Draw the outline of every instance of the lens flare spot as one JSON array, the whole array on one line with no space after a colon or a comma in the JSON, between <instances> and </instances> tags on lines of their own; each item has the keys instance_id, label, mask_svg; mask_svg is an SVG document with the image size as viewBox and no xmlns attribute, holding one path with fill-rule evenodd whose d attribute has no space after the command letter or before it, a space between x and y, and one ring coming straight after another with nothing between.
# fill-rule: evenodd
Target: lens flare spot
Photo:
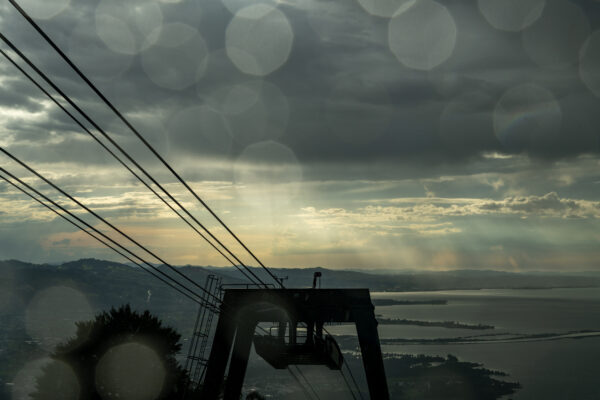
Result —
<instances>
[{"instance_id":1,"label":"lens flare spot","mask_svg":"<svg viewBox=\"0 0 600 400\"><path fill-rule=\"evenodd\" d=\"M548 1L541 17L537 22L523 32L522 37L523 46L529 57L537 64L545 68L560 69L567 68L577 62L580 48L591 32L589 21L579 6L567 1Z\"/></svg>"},{"instance_id":2,"label":"lens flare spot","mask_svg":"<svg viewBox=\"0 0 600 400\"><path fill-rule=\"evenodd\" d=\"M363 9L372 15L382 17L391 18L400 7L406 3L410 2L412 0L357 0Z\"/></svg>"},{"instance_id":3,"label":"lens flare spot","mask_svg":"<svg viewBox=\"0 0 600 400\"><path fill-rule=\"evenodd\" d=\"M20 0L19 3L22 8L34 19L49 19L57 15L66 9L70 5L70 0L46 0L42 1L36 0Z\"/></svg>"},{"instance_id":4,"label":"lens flare spot","mask_svg":"<svg viewBox=\"0 0 600 400\"><path fill-rule=\"evenodd\" d=\"M14 300L14 288L17 287L17 283L14 274L12 270L7 268L0 268L0 312L3 312L9 308Z\"/></svg>"},{"instance_id":5,"label":"lens flare spot","mask_svg":"<svg viewBox=\"0 0 600 400\"><path fill-rule=\"evenodd\" d=\"M280 10L265 4L257 4L243 8L236 13L226 29L226 49L228 57L239 70L247 74L259 76L265 76L280 68L287 60L291 51L294 37L291 25L286 17Z\"/></svg>"},{"instance_id":6,"label":"lens flare spot","mask_svg":"<svg viewBox=\"0 0 600 400\"><path fill-rule=\"evenodd\" d=\"M493 127L497 138L506 149L512 151L532 150L549 145L557 138L561 126L562 114L560 106L550 91L533 84L525 84L506 91L496 105L493 118Z\"/></svg>"},{"instance_id":7,"label":"lens flare spot","mask_svg":"<svg viewBox=\"0 0 600 400\"><path fill-rule=\"evenodd\" d=\"M209 54L208 48L204 40L194 28L181 23L174 23L163 26L156 42L150 47L141 53L142 66L147 75L156 85L167 89L178 90L184 89L194 84L203 77L207 69Z\"/></svg>"},{"instance_id":8,"label":"lens flare spot","mask_svg":"<svg viewBox=\"0 0 600 400\"><path fill-rule=\"evenodd\" d=\"M31 399L31 395L37 392L40 396L35 398L58 398L66 400L76 400L80 398L80 385L76 375L72 368L64 362L47 358L42 358L30 362L24 365L19 371L13 379L12 396L12 400L27 400Z\"/></svg>"},{"instance_id":9,"label":"lens flare spot","mask_svg":"<svg viewBox=\"0 0 600 400\"><path fill-rule=\"evenodd\" d=\"M64 286L54 286L38 292L29 303L26 310L25 321L27 333L46 350L53 350L56 345L75 335L77 329L76 322L93 319L93 311L85 295L73 288Z\"/></svg>"},{"instance_id":10,"label":"lens flare spot","mask_svg":"<svg viewBox=\"0 0 600 400\"><path fill-rule=\"evenodd\" d=\"M456 43L457 31L454 19L446 7L432 0L410 0L400 7L389 22L388 33L389 48L399 61L404 65L410 68L420 70L430 70L445 62L452 55Z\"/></svg>"},{"instance_id":11,"label":"lens flare spot","mask_svg":"<svg viewBox=\"0 0 600 400\"><path fill-rule=\"evenodd\" d=\"M95 15L96 31L101 40L113 51L125 54L136 54L154 44L158 38L162 27L163 16L159 5L153 1L143 0L130 0L126 1L112 0L102 0L96 9Z\"/></svg>"},{"instance_id":12,"label":"lens flare spot","mask_svg":"<svg viewBox=\"0 0 600 400\"><path fill-rule=\"evenodd\" d=\"M166 374L165 368L160 358L152 348L139 343L132 342L115 346L108 350L100 359L96 367L95 381L97 390L103 399L144 400L151 400L159 397L163 387Z\"/></svg>"},{"instance_id":13,"label":"lens flare spot","mask_svg":"<svg viewBox=\"0 0 600 400\"><path fill-rule=\"evenodd\" d=\"M580 54L579 73L582 81L595 96L600 97L600 30L597 30L588 38L582 47Z\"/></svg>"},{"instance_id":14,"label":"lens flare spot","mask_svg":"<svg viewBox=\"0 0 600 400\"><path fill-rule=\"evenodd\" d=\"M276 85L265 81L254 80L220 88L212 95L212 101L221 112L225 119L235 141L244 146L261 141L277 139L283 134L287 127L290 112L287 98Z\"/></svg>"},{"instance_id":15,"label":"lens flare spot","mask_svg":"<svg viewBox=\"0 0 600 400\"><path fill-rule=\"evenodd\" d=\"M114 79L126 71L130 67L133 60L133 56L129 54L118 53L110 50L102 40L98 36L95 30L90 30L88 22L80 22L72 31L69 39L68 48L68 52L69 56L74 62L78 66L96 79ZM84 41L85 45L81 45Z\"/></svg>"},{"instance_id":16,"label":"lens flare spot","mask_svg":"<svg viewBox=\"0 0 600 400\"><path fill-rule=\"evenodd\" d=\"M478 0L478 6L481 13L490 25L499 30L516 32L524 29L531 25L540 18L545 6L546 0Z\"/></svg>"}]
</instances>

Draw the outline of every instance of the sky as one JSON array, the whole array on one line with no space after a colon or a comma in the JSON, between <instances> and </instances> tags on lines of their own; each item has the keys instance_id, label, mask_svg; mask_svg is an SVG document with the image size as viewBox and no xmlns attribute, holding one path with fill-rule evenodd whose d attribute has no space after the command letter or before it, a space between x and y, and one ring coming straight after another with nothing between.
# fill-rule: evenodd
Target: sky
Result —
<instances>
[{"instance_id":1,"label":"sky","mask_svg":"<svg viewBox=\"0 0 600 400\"><path fill-rule=\"evenodd\" d=\"M18 2L245 243L267 266L426 271L460 269L488 269L523 272L600 270L600 1L552 0L290 0L268 1L226 0L201 2L194 0L22 0ZM174 265L229 265L11 65L4 58L0 62L0 145ZM200 220L249 265L255 265L214 220L54 52L7 2L0 4L0 31L21 49ZM50 263L89 257L124 261L2 181L0 185L0 258ZM74 211L76 207L2 154L0 165ZM102 231L107 228L83 212L80 216Z\"/></svg>"}]
</instances>

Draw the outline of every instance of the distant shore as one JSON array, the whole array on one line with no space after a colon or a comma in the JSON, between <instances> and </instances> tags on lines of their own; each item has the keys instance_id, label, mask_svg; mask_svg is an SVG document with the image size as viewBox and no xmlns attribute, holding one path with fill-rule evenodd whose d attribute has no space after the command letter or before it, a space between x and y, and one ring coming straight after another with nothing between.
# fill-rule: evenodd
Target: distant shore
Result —
<instances>
[{"instance_id":1,"label":"distant shore","mask_svg":"<svg viewBox=\"0 0 600 400\"><path fill-rule=\"evenodd\" d=\"M446 305L448 300L405 300L383 299L373 299L372 301L373 305L378 306L404 305Z\"/></svg>"},{"instance_id":2,"label":"distant shore","mask_svg":"<svg viewBox=\"0 0 600 400\"><path fill-rule=\"evenodd\" d=\"M454 321L425 321L402 319L396 319L378 318L377 320L379 324L386 325L410 325L417 326L436 327L440 327L452 329L461 329L484 330L490 330L496 328L492 325L478 324L470 324L462 323Z\"/></svg>"}]
</instances>

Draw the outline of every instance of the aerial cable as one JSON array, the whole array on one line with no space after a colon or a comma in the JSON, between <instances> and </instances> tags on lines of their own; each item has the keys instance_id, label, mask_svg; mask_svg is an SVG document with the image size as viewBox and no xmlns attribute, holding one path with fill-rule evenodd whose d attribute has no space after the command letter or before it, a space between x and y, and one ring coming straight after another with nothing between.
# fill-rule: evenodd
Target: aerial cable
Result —
<instances>
[{"instance_id":1,"label":"aerial cable","mask_svg":"<svg viewBox=\"0 0 600 400\"><path fill-rule=\"evenodd\" d=\"M288 365L288 368L287 368L290 374L301 389L306 398L310 399L309 400L313 398L313 397L309 391L308 391L304 385L300 380L294 373L290 367Z\"/></svg>"},{"instance_id":2,"label":"aerial cable","mask_svg":"<svg viewBox=\"0 0 600 400\"><path fill-rule=\"evenodd\" d=\"M227 260L231 264L236 268L248 279L252 282L255 283L250 276L229 258L194 226L168 202L134 171L116 154L109 148L98 138L70 112L61 104L26 71L13 60L7 53L0 49L0 53L16 68L52 101L103 148L147 188L166 205L189 226Z\"/></svg>"},{"instance_id":3,"label":"aerial cable","mask_svg":"<svg viewBox=\"0 0 600 400\"><path fill-rule=\"evenodd\" d=\"M5 169L0 166L0 172L9 176L25 187L73 218L93 231L104 238L150 267L160 274L164 276L182 287L197 297L201 297L190 289L148 262L92 226L77 216L72 212L66 209L28 184ZM91 235L87 230L71 221L54 209L53 209L39 200L29 193L23 190L4 176L0 175L1 178L42 204L80 229ZM154 274L149 270L143 267L128 257L124 255L128 260L133 262L144 270L150 273L165 283L177 290L182 294L196 302L202 304L196 299L192 298L189 294L182 291L167 281ZM118 250L114 249L109 245L105 243L104 244L122 255ZM93 235L92 236L97 240L102 241Z\"/></svg>"},{"instance_id":4,"label":"aerial cable","mask_svg":"<svg viewBox=\"0 0 600 400\"><path fill-rule=\"evenodd\" d=\"M318 400L320 400L320 397L313 387L310 382L306 377L298 365L295 365L295 367L297 371L304 380L309 388L311 389L312 393L316 398Z\"/></svg>"},{"instance_id":5,"label":"aerial cable","mask_svg":"<svg viewBox=\"0 0 600 400\"><path fill-rule=\"evenodd\" d=\"M174 272L201 290L206 292L206 290L184 274L179 271L161 258L131 237L76 199L22 161L17 158L5 149L0 146L0 151L6 155L33 174L45 182L63 195L68 198L89 213L117 232L140 248ZM36 191L37 194L42 196L48 201L52 202L52 201L42 194ZM0 169L6 173L9 174L5 169L1 168ZM66 211L66 210L53 202L55 205ZM19 179L13 176L15 175L10 174L15 179ZM35 191L35 189L31 188L30 189ZM121 247L125 250L126 249L119 245ZM84 222L81 219L80 222Z\"/></svg>"},{"instance_id":6,"label":"aerial cable","mask_svg":"<svg viewBox=\"0 0 600 400\"><path fill-rule=\"evenodd\" d=\"M154 273L152 271L145 268L137 262L105 241L96 236L89 231L56 210L41 200L17 185L1 174L0 173L0 178L4 180L8 183L40 204L56 214L65 220L90 236L129 261L163 282L179 292L193 301L199 303L197 299L191 296Z\"/></svg>"},{"instance_id":7,"label":"aerial cable","mask_svg":"<svg viewBox=\"0 0 600 400\"><path fill-rule=\"evenodd\" d=\"M191 290L191 289L167 274L130 250L126 248L76 215L36 189L2 167L0 167L0 171L18 182L25 187L73 218L93 231L150 267L157 272L194 295L202 299L202 301L193 298L168 282L157 276L157 278L166 283L199 304L207 306L212 310L218 312L219 310L215 308L200 295ZM0 174L0 178L4 179L7 182L54 212L83 231L91 235L91 233L42 202L37 198L22 189L5 177ZM226 310L227 304L223 303L220 298L209 292L205 288L201 287L200 288L204 295L216 299L223 307L222 311L225 313L232 310ZM99 239L95 237L93 237L137 265L145 271L152 274L151 271L143 267L133 260ZM171 265L163 262L165 266L174 269ZM259 327L259 328L266 332L265 328ZM1 147L0 151L4 151ZM46 178L40 177L44 180Z\"/></svg>"},{"instance_id":8,"label":"aerial cable","mask_svg":"<svg viewBox=\"0 0 600 400\"><path fill-rule=\"evenodd\" d=\"M209 206L196 193L186 182L169 164L123 115L69 58L54 42L15 0L8 0L12 5L46 41L80 77L117 116L142 142L174 176L206 209L227 231L252 257L273 279L283 287L282 283L278 279L239 238Z\"/></svg>"},{"instance_id":9,"label":"aerial cable","mask_svg":"<svg viewBox=\"0 0 600 400\"><path fill-rule=\"evenodd\" d=\"M356 389L361 399L365 399L364 398L361 391L349 366L349 365L346 364L346 368Z\"/></svg>"},{"instance_id":10,"label":"aerial cable","mask_svg":"<svg viewBox=\"0 0 600 400\"><path fill-rule=\"evenodd\" d=\"M213 309L206 296L202 296L200 301L186 293L176 286L143 266L132 258L105 241L74 221L58 211L37 197L13 182L2 174L0 174L0 179L4 180L15 188L40 204L80 230L126 259L154 277L196 303ZM39 196L43 198L65 213L78 220L83 224L114 243L120 247L123 247L75 215L35 189L5 169L0 166L0 171L14 179L31 191L35 192ZM123 249L128 252L141 261L161 273L157 268L126 248ZM290 372L303 390L308 393L297 377L290 371ZM306 379L298 367L298 372L302 375L314 392L314 389ZM264 328L256 326L266 332ZM211 293L205 291L204 295ZM182 286L180 282L174 281ZM194 293L196 297L200 296ZM319 398L315 391L317 399ZM167 278L173 279L168 276Z\"/></svg>"},{"instance_id":11,"label":"aerial cable","mask_svg":"<svg viewBox=\"0 0 600 400\"><path fill-rule=\"evenodd\" d=\"M108 222L53 183L23 162L4 149L0 147L0 151L45 182L88 212L125 237L161 262L166 266L189 280L185 275L181 274L169 264L148 250L136 241ZM0 166L0 171L8 175L30 190L34 192L58 208L103 237L140 260L161 274L183 287L194 295L200 297L194 292L140 257L115 241L63 207ZM39 202L79 228L123 256L123 254L97 238L89 232L66 218L54 210L39 201ZM301 375L309 385L319 400L319 397L314 390L300 369L296 367ZM211 304L203 299L203 303L195 300L197 303L211 307ZM204 293L212 297L216 297L211 293L207 292L205 288L199 287ZM11 182L0 174L0 177L17 187ZM141 267L138 263L125 256L129 260ZM175 288L180 292L190 299L191 297ZM162 279L160 280L174 287ZM265 332L264 328L257 326ZM142 267L143 270L149 271ZM221 301L221 305L225 306ZM25 194L29 194L23 191Z\"/></svg>"},{"instance_id":12,"label":"aerial cable","mask_svg":"<svg viewBox=\"0 0 600 400\"><path fill-rule=\"evenodd\" d=\"M346 385L350 392L353 399L356 400L357 400L357 398L354 393L349 383L342 370L340 370L341 375ZM352 373L350 371L350 374L358 392L361 399L363 398L359 388L354 380ZM349 368L348 366L348 368L349 372Z\"/></svg>"},{"instance_id":13,"label":"aerial cable","mask_svg":"<svg viewBox=\"0 0 600 400\"><path fill-rule=\"evenodd\" d=\"M72 114L67 110L30 75L22 68L7 54L0 48L0 53L9 61L33 83L37 87L58 106L75 122L117 160L141 182L166 204L179 216L201 236L205 238L195 227L191 226L189 222L175 210L173 208L168 202L157 193L140 177L133 171L115 154L103 143ZM253 283L256 284L244 271L239 268L240 267L228 259L228 261L242 273L248 279ZM222 253L217 247L215 249L227 259L227 256ZM263 328L259 326L257 328L262 330L265 333L269 333ZM210 245L214 247L213 243L207 240ZM114 250L118 253L121 254L118 250ZM167 282L166 282L169 286L173 286ZM125 257L131 261L126 255ZM135 256L143 260L139 256ZM150 273L152 271L145 270ZM106 244L111 249L110 245ZM90 234L89 232L85 231L86 233ZM261 284L265 284L262 281ZM1 32L0 36L2 36Z\"/></svg>"},{"instance_id":14,"label":"aerial cable","mask_svg":"<svg viewBox=\"0 0 600 400\"><path fill-rule=\"evenodd\" d=\"M283 284L256 256L222 220L215 213L197 194L185 181L118 110L86 76L37 24L19 5L15 0L8 0L15 8L79 76L142 142L161 162L173 175L209 212L227 231L280 286L282 288L286 288ZM197 223L220 245L229 253L249 272L255 277L260 280L259 278L200 223L167 192L140 166L133 160L107 135L74 104L70 101L68 97L50 81L45 76L41 71L31 64L21 52L15 47L0 33L1 38L56 90L79 112L134 164L143 172L181 208ZM352 373L350 372L351 377L356 385Z\"/></svg>"},{"instance_id":15,"label":"aerial cable","mask_svg":"<svg viewBox=\"0 0 600 400\"><path fill-rule=\"evenodd\" d=\"M101 239L74 221L59 212L54 208L45 203L37 197L16 184L6 177L0 174L0 178L4 180L11 185L34 200L54 213L104 245L159 280L166 284L191 300L203 306L208 306L213 311L217 311L208 300L210 293L205 290L202 297L194 293L195 297L201 297L202 301L199 301L195 298L184 292L180 289L134 260L105 241ZM101 235L114 242L111 238L106 237L103 233L98 231L93 227L56 203L20 179L0 166L0 170L23 185L60 209L64 212L76 219ZM129 250L125 250L144 263L161 273L157 268ZM268 333L262 326L256 326L265 333ZM174 280L178 284L191 292L186 286ZM224 308L227 305L217 298ZM115 242L120 248L122 246ZM167 278L173 279L167 275ZM227 309L222 311L226 313Z\"/></svg>"},{"instance_id":16,"label":"aerial cable","mask_svg":"<svg viewBox=\"0 0 600 400\"><path fill-rule=\"evenodd\" d=\"M114 146L147 177L156 185L195 222L214 240L224 249L249 273L257 280L266 287L268 286L233 253L200 222L178 201L159 183L120 146L94 121L78 106L74 103L68 95L67 95L32 62L8 39L0 32L0 39L3 41L22 59L41 77L55 90L102 135Z\"/></svg>"},{"instance_id":17,"label":"aerial cable","mask_svg":"<svg viewBox=\"0 0 600 400\"><path fill-rule=\"evenodd\" d=\"M113 246L98 237L74 221L59 212L54 208L45 203L37 197L16 184L6 177L0 174L0 178L4 180L17 189L79 229L126 259L154 277L172 288L191 300L203 306L207 306L214 312L218 312L211 303L209 303L207 294L210 294L205 291L202 297L194 293L195 297L199 297L203 300L201 301L184 292L179 288L140 264ZM40 195L72 217L79 219L68 210L64 209L42 194L0 166L0 170L19 182L24 186ZM129 252L144 263L156 270L156 267L142 259L142 258L130 251ZM80 221L91 229L96 230L92 227L81 220ZM179 282L175 281L179 285L189 290ZM224 308L227 305L218 300ZM265 332L265 328L259 327ZM222 311L226 313L227 309ZM162 272L158 270L157 272Z\"/></svg>"}]
</instances>

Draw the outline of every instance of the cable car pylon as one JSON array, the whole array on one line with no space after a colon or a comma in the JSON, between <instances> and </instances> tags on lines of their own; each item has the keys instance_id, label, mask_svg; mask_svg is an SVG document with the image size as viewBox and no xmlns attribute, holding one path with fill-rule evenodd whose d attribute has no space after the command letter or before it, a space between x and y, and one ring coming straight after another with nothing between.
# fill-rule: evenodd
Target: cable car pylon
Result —
<instances>
[{"instance_id":1,"label":"cable car pylon","mask_svg":"<svg viewBox=\"0 0 600 400\"><path fill-rule=\"evenodd\" d=\"M388 400L389 395L374 310L368 289L292 289L235 288L224 290L223 304L227 305L229 313L220 313L206 370L204 384L195 399L210 399L239 400L253 342L258 355L275 368L282 369L292 365L325 365L332 369L341 369L343 357L333 337L323 334L323 324L328 323L355 323L368 387L371 399ZM276 334L264 336L254 335L258 324L265 322L277 322ZM306 324L306 336L298 336L298 326L302 323Z\"/></svg>"}]
</instances>

